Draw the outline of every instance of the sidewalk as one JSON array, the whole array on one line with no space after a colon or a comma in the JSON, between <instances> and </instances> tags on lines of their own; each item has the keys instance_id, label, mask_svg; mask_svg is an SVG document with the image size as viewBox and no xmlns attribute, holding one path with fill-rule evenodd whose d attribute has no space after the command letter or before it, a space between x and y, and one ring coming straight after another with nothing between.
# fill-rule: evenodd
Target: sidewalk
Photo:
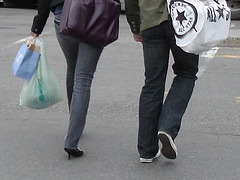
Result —
<instances>
[{"instance_id":1,"label":"sidewalk","mask_svg":"<svg viewBox=\"0 0 240 180\"><path fill-rule=\"evenodd\" d=\"M240 25L240 21L232 21L230 27L228 38L220 44L220 46L231 47L240 47L240 30L239 32Z\"/></svg>"}]
</instances>

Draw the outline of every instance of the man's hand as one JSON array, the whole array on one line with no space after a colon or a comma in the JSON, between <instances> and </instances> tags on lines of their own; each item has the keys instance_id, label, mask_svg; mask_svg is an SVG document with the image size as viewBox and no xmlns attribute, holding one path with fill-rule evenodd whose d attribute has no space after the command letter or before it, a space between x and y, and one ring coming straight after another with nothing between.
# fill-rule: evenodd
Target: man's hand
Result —
<instances>
[{"instance_id":1,"label":"man's hand","mask_svg":"<svg viewBox=\"0 0 240 180\"><path fill-rule=\"evenodd\" d=\"M142 38L141 33L137 33L139 34L133 34L134 40L138 42L142 42Z\"/></svg>"}]
</instances>

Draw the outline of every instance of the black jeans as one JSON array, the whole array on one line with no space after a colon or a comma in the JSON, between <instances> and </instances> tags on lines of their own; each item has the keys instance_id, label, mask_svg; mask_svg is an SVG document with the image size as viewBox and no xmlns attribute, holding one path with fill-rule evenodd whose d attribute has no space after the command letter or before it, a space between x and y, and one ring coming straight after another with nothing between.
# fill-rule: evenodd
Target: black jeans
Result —
<instances>
[{"instance_id":1,"label":"black jeans","mask_svg":"<svg viewBox=\"0 0 240 180\"><path fill-rule=\"evenodd\" d=\"M197 80L196 74L198 71L198 66L199 56L189 53L187 53L177 46L175 42L174 31L170 22L171 21L165 21L159 25L148 29L142 32L145 72L145 84L140 95L139 116L138 150L140 154L140 157L147 158L153 158L159 149L158 143L159 141L157 135L158 131L162 131L167 132L174 140L179 131L181 123L182 117L192 94L196 78ZM170 89L164 102L165 84L169 60L170 49L174 58L173 71L176 76L174 78Z\"/></svg>"}]
</instances>

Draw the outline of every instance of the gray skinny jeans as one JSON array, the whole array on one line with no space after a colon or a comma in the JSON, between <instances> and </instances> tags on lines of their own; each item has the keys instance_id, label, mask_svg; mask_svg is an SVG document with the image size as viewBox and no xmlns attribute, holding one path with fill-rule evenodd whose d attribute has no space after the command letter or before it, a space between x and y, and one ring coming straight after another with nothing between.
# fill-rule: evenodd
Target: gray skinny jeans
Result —
<instances>
[{"instance_id":1,"label":"gray skinny jeans","mask_svg":"<svg viewBox=\"0 0 240 180\"><path fill-rule=\"evenodd\" d=\"M103 47L96 46L84 43L73 38L60 34L59 34L58 30L61 14L55 14L55 20L54 20L57 39L64 54L66 59L67 65L67 69L66 82L68 102L70 114L69 126L68 129L67 134L65 137L65 141L64 148L70 148L75 149L77 147L85 125L87 113L90 97L90 90L93 77L96 70L97 64L103 49Z\"/></svg>"}]
</instances>

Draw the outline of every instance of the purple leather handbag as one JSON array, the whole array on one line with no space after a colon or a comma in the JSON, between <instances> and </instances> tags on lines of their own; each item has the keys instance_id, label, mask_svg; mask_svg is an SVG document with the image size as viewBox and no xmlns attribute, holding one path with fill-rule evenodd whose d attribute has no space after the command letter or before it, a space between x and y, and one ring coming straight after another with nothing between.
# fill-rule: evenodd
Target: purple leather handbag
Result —
<instances>
[{"instance_id":1,"label":"purple leather handbag","mask_svg":"<svg viewBox=\"0 0 240 180\"><path fill-rule=\"evenodd\" d=\"M119 17L121 10L120 0L65 0L64 4L60 23L59 32L66 35L74 37L84 42L96 45L105 46L113 42L118 39L119 27Z\"/></svg>"}]
</instances>

